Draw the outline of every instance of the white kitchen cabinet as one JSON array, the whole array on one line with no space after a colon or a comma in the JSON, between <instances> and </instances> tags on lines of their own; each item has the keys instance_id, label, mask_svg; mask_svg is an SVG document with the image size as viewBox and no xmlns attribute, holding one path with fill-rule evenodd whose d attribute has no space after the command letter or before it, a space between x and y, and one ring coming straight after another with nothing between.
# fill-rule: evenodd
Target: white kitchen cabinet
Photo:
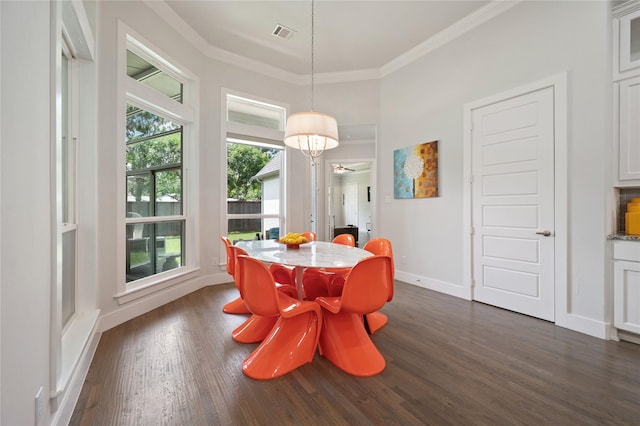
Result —
<instances>
[{"instance_id":1,"label":"white kitchen cabinet","mask_svg":"<svg viewBox=\"0 0 640 426\"><path fill-rule=\"evenodd\" d=\"M629 1L613 9L614 49L614 79L617 80L640 74L640 1Z\"/></svg>"},{"instance_id":2,"label":"white kitchen cabinet","mask_svg":"<svg viewBox=\"0 0 640 426\"><path fill-rule=\"evenodd\" d=\"M634 333L640 335L640 241L614 241L614 326L619 329Z\"/></svg>"},{"instance_id":3,"label":"white kitchen cabinet","mask_svg":"<svg viewBox=\"0 0 640 426\"><path fill-rule=\"evenodd\" d=\"M617 82L618 89L617 128L617 168L618 186L640 186L640 76Z\"/></svg>"}]
</instances>

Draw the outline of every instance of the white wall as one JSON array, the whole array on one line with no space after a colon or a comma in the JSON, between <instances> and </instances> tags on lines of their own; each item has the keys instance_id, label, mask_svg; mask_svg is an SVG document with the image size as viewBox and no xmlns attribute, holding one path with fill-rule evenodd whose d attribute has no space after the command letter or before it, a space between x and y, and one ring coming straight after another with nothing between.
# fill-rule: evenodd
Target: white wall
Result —
<instances>
[{"instance_id":1,"label":"white wall","mask_svg":"<svg viewBox=\"0 0 640 426\"><path fill-rule=\"evenodd\" d=\"M281 181L279 175L274 175L276 176L269 177L263 180L262 185L262 213L269 214L275 214L279 213L280 207L280 200L281 198L280 193ZM279 220L277 219L268 218L263 220L263 231L266 231L273 227L279 227Z\"/></svg>"},{"instance_id":2,"label":"white wall","mask_svg":"<svg viewBox=\"0 0 640 426\"><path fill-rule=\"evenodd\" d=\"M1 298L0 337L1 414L0 423L4 425L34 425L34 398L40 386L44 387L45 398L49 396L49 326L52 240L55 236L51 223L50 190L50 152L51 147L50 122L50 2L0 2L2 68L0 72L2 82L0 145L2 209L0 216L1 251L2 255L0 268Z\"/></svg>"},{"instance_id":3,"label":"white wall","mask_svg":"<svg viewBox=\"0 0 640 426\"><path fill-rule=\"evenodd\" d=\"M462 168L463 104L563 72L568 71L568 169L569 189L568 312L577 320L584 319L583 327L603 330L606 319L604 301L608 292L608 278L605 274L605 196L611 181L608 164L612 143L611 128L610 5L605 2L528 2L523 2L499 16L382 80L381 94L382 116L379 140L379 167L378 182L383 196L389 197L390 203L381 202L380 217L381 233L393 240L397 271L422 278L422 282L446 283L459 286L463 284L462 245ZM439 140L439 165L440 197L431 199L393 200L393 150L431 140Z\"/></svg>"}]
</instances>

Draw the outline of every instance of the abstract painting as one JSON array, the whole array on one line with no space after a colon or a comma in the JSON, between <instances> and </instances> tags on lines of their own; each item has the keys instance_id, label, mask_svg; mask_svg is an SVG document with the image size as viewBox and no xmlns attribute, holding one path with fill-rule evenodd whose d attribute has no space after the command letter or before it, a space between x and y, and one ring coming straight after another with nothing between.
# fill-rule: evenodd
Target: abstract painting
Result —
<instances>
[{"instance_id":1,"label":"abstract painting","mask_svg":"<svg viewBox=\"0 0 640 426\"><path fill-rule=\"evenodd\" d=\"M398 199L438 197L438 141L432 141L394 151L394 198Z\"/></svg>"}]
</instances>

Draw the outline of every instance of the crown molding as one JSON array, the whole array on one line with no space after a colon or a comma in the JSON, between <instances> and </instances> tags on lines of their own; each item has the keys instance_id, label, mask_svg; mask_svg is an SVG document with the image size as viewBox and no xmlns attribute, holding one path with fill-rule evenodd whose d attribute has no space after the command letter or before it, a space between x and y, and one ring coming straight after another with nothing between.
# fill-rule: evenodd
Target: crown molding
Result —
<instances>
[{"instance_id":1,"label":"crown molding","mask_svg":"<svg viewBox=\"0 0 640 426\"><path fill-rule=\"evenodd\" d=\"M436 34L419 45L394 59L378 69L369 69L329 73L316 73L314 77L317 84L341 83L372 80L377 80L400 69L460 36L506 11L524 0L494 0L486 5ZM207 57L279 80L298 85L308 85L310 81L310 75L296 74L243 56L211 45L205 40L188 24L167 5L164 0L143 0L145 4L196 48Z\"/></svg>"},{"instance_id":2,"label":"crown molding","mask_svg":"<svg viewBox=\"0 0 640 426\"><path fill-rule=\"evenodd\" d=\"M612 10L612 14L613 18L619 18L629 13L632 13L640 9L640 1L631 0L613 7Z\"/></svg>"},{"instance_id":3,"label":"crown molding","mask_svg":"<svg viewBox=\"0 0 640 426\"><path fill-rule=\"evenodd\" d=\"M461 19L420 44L381 67L381 76L383 77L392 73L402 68L433 51L441 47L511 8L524 0L497 0L491 2L469 15Z\"/></svg>"},{"instance_id":4,"label":"crown molding","mask_svg":"<svg viewBox=\"0 0 640 426\"><path fill-rule=\"evenodd\" d=\"M358 70L341 72L325 73L316 74L314 79L316 84L342 83L360 81L373 80L377 80L382 77L380 69L366 69L364 70ZM307 83L310 79L310 75L305 75Z\"/></svg>"},{"instance_id":5,"label":"crown molding","mask_svg":"<svg viewBox=\"0 0 640 426\"><path fill-rule=\"evenodd\" d=\"M211 45L203 38L187 23L166 4L165 1L149 0L144 0L145 4L170 26L203 54L209 58L265 75L274 78L299 85L307 84L308 76L296 74L263 63L243 56Z\"/></svg>"}]
</instances>

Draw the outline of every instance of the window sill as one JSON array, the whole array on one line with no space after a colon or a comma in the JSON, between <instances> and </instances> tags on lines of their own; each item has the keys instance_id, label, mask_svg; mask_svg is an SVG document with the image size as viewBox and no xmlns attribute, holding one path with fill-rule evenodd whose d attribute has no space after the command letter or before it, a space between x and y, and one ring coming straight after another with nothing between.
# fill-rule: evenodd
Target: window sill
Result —
<instances>
[{"instance_id":1,"label":"window sill","mask_svg":"<svg viewBox=\"0 0 640 426\"><path fill-rule=\"evenodd\" d=\"M132 301L149 295L196 277L199 270L199 268L192 268L188 269L185 267L173 271L167 275L162 277L159 275L150 277L154 279L148 281L145 279L141 284L129 284L124 292L117 293L114 297L120 305L128 303Z\"/></svg>"},{"instance_id":2,"label":"window sill","mask_svg":"<svg viewBox=\"0 0 640 426\"><path fill-rule=\"evenodd\" d=\"M63 334L61 344L61 369L56 389L51 396L55 398L65 391L73 374L76 369L87 344L89 342L91 335L95 330L100 310L96 310L77 313L71 324Z\"/></svg>"}]
</instances>

